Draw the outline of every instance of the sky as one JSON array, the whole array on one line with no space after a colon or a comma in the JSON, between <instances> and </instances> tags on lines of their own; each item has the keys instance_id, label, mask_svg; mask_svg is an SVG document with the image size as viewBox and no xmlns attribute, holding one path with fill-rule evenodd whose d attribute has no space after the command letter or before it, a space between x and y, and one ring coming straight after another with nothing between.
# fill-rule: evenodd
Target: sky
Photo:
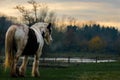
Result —
<instances>
[{"instance_id":1,"label":"sky","mask_svg":"<svg viewBox=\"0 0 120 80\"><path fill-rule=\"evenodd\" d=\"M120 29L120 0L35 0L38 2L46 3L48 5L49 9L54 10L58 16L66 15L69 16L74 17L81 21L95 21L97 23L102 24L100 25L114 26L119 29ZM23 5L29 7L27 2L29 0L0 0L0 13L2 13L12 16L20 16L20 13L16 10L13 8L17 5Z\"/></svg>"}]
</instances>

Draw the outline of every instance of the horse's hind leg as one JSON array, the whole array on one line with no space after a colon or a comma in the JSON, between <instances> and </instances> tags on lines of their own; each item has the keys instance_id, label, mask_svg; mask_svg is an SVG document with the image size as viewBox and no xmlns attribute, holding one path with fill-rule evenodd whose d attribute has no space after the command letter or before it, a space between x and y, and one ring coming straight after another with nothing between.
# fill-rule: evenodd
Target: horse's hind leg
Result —
<instances>
[{"instance_id":1,"label":"horse's hind leg","mask_svg":"<svg viewBox=\"0 0 120 80\"><path fill-rule=\"evenodd\" d=\"M20 75L18 75L19 73L19 68L18 70L17 65L19 58L21 55L23 51L25 46L23 42L22 44L22 40L20 41L21 43L19 43L17 52L15 56L14 57L13 68L11 72L11 76L16 77Z\"/></svg>"},{"instance_id":2,"label":"horse's hind leg","mask_svg":"<svg viewBox=\"0 0 120 80\"><path fill-rule=\"evenodd\" d=\"M14 61L12 65L11 74L12 77L17 77L18 76L17 73L18 69L17 71L17 63L22 52L22 50L18 50L15 57L14 56Z\"/></svg>"},{"instance_id":3,"label":"horse's hind leg","mask_svg":"<svg viewBox=\"0 0 120 80\"><path fill-rule=\"evenodd\" d=\"M28 56L24 56L24 58L22 64L19 69L19 76L24 77L25 75L26 68L28 61Z\"/></svg>"}]
</instances>

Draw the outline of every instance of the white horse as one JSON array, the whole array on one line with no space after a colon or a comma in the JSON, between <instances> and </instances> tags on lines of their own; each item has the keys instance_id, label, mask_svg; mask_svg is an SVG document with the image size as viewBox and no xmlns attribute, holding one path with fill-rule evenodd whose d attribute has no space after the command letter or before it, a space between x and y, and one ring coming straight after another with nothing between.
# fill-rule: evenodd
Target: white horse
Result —
<instances>
[{"instance_id":1,"label":"white horse","mask_svg":"<svg viewBox=\"0 0 120 80\"><path fill-rule=\"evenodd\" d=\"M42 49L44 44L44 40L48 45L52 41L51 32L51 24L49 23L50 24L46 23L40 22L33 25L33 26L29 28L27 25L14 25L10 26L7 32L6 31L5 44L5 69L10 68L11 74L11 76L15 77L20 76L24 77L25 75L26 67L28 60L28 56L30 55L34 55L34 60L32 70L32 76L35 77L39 76L39 57L40 57L42 53ZM24 57L22 64L18 70L17 66L17 63L19 59L19 58L22 54Z\"/></svg>"}]
</instances>

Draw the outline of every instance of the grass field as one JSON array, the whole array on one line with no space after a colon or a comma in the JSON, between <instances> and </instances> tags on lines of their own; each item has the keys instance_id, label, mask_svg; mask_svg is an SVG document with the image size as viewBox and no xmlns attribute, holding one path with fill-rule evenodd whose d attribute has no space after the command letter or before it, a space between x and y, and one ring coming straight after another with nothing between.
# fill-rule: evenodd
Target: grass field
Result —
<instances>
[{"instance_id":1,"label":"grass field","mask_svg":"<svg viewBox=\"0 0 120 80\"><path fill-rule=\"evenodd\" d=\"M115 62L113 63L88 63L74 64L70 64L66 67L62 68L64 67L59 68L55 67L40 67L40 72L41 76L38 78L32 78L31 75L31 68L28 69L26 73L26 77L24 78L12 78L10 77L8 72L5 73L5 71L4 73L2 68L0 71L0 80L120 80L120 62Z\"/></svg>"}]
</instances>

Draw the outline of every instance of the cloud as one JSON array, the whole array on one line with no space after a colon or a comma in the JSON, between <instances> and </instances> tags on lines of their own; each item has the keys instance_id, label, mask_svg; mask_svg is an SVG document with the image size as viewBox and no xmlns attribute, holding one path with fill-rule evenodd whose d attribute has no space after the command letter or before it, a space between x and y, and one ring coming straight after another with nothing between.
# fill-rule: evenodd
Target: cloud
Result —
<instances>
[{"instance_id":1,"label":"cloud","mask_svg":"<svg viewBox=\"0 0 120 80\"><path fill-rule=\"evenodd\" d=\"M66 2L62 3L50 4L50 7L53 8L58 9L56 10L67 11L74 11L78 10L78 14L81 9L81 12L87 12L92 13L90 12L95 12L95 11L100 13L100 11L107 11L105 12L109 11L114 10L116 9L112 9L112 7L107 3L100 3L92 2L94 3L89 2L85 3L87 2L71 2L67 3L69 2Z\"/></svg>"},{"instance_id":2,"label":"cloud","mask_svg":"<svg viewBox=\"0 0 120 80\"><path fill-rule=\"evenodd\" d=\"M65 1L62 3L57 3L53 5L52 3L50 6L52 8L56 8L56 12L59 14L63 14L72 16L76 16L80 18L80 19L87 20L102 21L106 21L111 22L113 21L120 22L120 14L119 16L120 12L120 6L117 5L117 9L114 3L113 5L112 3L114 1L109 0L112 1L110 2L107 0L105 0L105 2L102 0L99 1L95 0L94 1L96 2L92 2L93 0L90 1L87 0L80 2L81 1L77 2L71 2L73 1L69 2L65 2ZM115 3L115 0L114 2Z\"/></svg>"}]
</instances>

